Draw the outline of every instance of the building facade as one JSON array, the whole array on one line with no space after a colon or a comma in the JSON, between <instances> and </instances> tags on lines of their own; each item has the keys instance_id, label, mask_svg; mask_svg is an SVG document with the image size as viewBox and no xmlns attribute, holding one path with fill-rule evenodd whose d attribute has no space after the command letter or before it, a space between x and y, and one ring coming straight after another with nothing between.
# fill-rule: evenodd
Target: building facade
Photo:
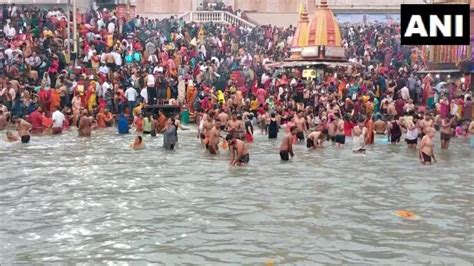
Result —
<instances>
[{"instance_id":1,"label":"building facade","mask_svg":"<svg viewBox=\"0 0 474 266\"><path fill-rule=\"evenodd\" d=\"M227 6L232 6L234 10L239 9L243 11L249 11L261 13L297 13L302 3L306 5L308 12L313 12L320 0L221 0ZM198 10L203 6L203 2L209 0L137 0L137 13L180 13L190 11ZM375 9L379 10L388 9L399 9L401 4L421 4L424 0L371 0L370 2L366 0L328 0L328 5L333 9Z\"/></svg>"}]
</instances>

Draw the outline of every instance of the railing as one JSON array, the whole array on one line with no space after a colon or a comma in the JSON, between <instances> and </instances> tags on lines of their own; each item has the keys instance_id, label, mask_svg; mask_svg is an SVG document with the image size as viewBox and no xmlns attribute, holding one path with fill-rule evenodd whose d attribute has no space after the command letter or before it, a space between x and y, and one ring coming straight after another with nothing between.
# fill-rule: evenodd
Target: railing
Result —
<instances>
[{"instance_id":1,"label":"railing","mask_svg":"<svg viewBox=\"0 0 474 266\"><path fill-rule=\"evenodd\" d=\"M189 11L177 17L182 19L187 22L199 22L203 23L206 22L223 23L236 25L245 27L246 28L252 28L256 26L256 25L245 20L229 12L223 11Z\"/></svg>"}]
</instances>

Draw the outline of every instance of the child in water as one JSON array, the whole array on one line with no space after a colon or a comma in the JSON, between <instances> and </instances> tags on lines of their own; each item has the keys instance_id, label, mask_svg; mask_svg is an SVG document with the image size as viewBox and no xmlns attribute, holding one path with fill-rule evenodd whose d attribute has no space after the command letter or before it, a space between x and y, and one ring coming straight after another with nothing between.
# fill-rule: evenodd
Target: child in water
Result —
<instances>
[{"instance_id":1,"label":"child in water","mask_svg":"<svg viewBox=\"0 0 474 266\"><path fill-rule=\"evenodd\" d=\"M145 145L141 136L136 136L133 143L130 144L130 147L135 150L141 150L145 148Z\"/></svg>"}]
</instances>

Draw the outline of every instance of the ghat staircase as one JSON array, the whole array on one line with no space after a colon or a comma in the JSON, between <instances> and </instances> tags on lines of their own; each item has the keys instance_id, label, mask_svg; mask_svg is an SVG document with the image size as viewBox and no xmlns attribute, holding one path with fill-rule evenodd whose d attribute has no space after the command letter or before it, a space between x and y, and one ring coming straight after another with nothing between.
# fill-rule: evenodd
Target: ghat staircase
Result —
<instances>
[{"instance_id":1,"label":"ghat staircase","mask_svg":"<svg viewBox=\"0 0 474 266\"><path fill-rule=\"evenodd\" d=\"M190 11L178 16L178 18L182 18L185 22L189 22L206 23L206 22L221 23L242 26L246 28L254 28L256 25L229 12L225 11Z\"/></svg>"}]
</instances>

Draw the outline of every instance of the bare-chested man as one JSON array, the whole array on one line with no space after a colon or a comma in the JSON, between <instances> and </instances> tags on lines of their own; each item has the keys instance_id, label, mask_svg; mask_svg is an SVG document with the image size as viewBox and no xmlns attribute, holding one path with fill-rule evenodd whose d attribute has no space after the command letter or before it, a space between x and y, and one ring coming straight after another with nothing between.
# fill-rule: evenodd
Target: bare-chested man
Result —
<instances>
[{"instance_id":1,"label":"bare-chested man","mask_svg":"<svg viewBox=\"0 0 474 266\"><path fill-rule=\"evenodd\" d=\"M24 143L28 143L30 140L30 136L31 124L24 120L24 119L19 118L16 120L18 132L18 136L21 138L21 142Z\"/></svg>"},{"instance_id":2,"label":"bare-chested man","mask_svg":"<svg viewBox=\"0 0 474 266\"><path fill-rule=\"evenodd\" d=\"M311 149L322 148L323 148L323 143L324 141L327 137L328 133L328 129L324 129L321 131L314 131L307 136L307 148Z\"/></svg>"},{"instance_id":3,"label":"bare-chested man","mask_svg":"<svg viewBox=\"0 0 474 266\"><path fill-rule=\"evenodd\" d=\"M434 122L430 115L429 114L425 114L423 119L421 119L418 121L418 125L420 133L420 138L424 138L422 137L427 134L428 130L432 128L434 123Z\"/></svg>"},{"instance_id":4,"label":"bare-chested man","mask_svg":"<svg viewBox=\"0 0 474 266\"><path fill-rule=\"evenodd\" d=\"M282 143L280 147L280 154L281 160L286 161L290 160L289 159L289 156L293 157L294 156L292 144L293 144L293 138L296 134L297 132L297 128L296 126L292 126L290 129L290 133L287 133L284 137L282 141Z\"/></svg>"},{"instance_id":5,"label":"bare-chested man","mask_svg":"<svg viewBox=\"0 0 474 266\"><path fill-rule=\"evenodd\" d=\"M297 128L297 132L296 135L299 141L304 141L305 132L307 132L307 126L303 111L300 111L296 114L298 115L294 117L294 123Z\"/></svg>"},{"instance_id":6,"label":"bare-chested man","mask_svg":"<svg viewBox=\"0 0 474 266\"><path fill-rule=\"evenodd\" d=\"M426 130L426 134L422 139L420 145L419 152L420 162L423 164L431 164L431 159L433 159L435 163L436 161L434 153L434 137L436 132L434 128L430 128Z\"/></svg>"},{"instance_id":7,"label":"bare-chested man","mask_svg":"<svg viewBox=\"0 0 474 266\"><path fill-rule=\"evenodd\" d=\"M220 125L221 127L220 121L215 121L212 128L208 131L207 132L207 141L206 148L209 150L210 154L214 154L213 155L217 154L218 150L218 146L220 138Z\"/></svg>"},{"instance_id":8,"label":"bare-chested man","mask_svg":"<svg viewBox=\"0 0 474 266\"><path fill-rule=\"evenodd\" d=\"M250 158L249 157L249 151L246 143L243 141L239 139L234 138L233 134L229 134L225 137L229 144L229 150L231 155L230 162L231 165L240 166L248 164Z\"/></svg>"},{"instance_id":9,"label":"bare-chested man","mask_svg":"<svg viewBox=\"0 0 474 266\"><path fill-rule=\"evenodd\" d=\"M207 114L204 119L201 138L205 141L208 141L209 139L209 132L215 125L214 120L210 114Z\"/></svg>"},{"instance_id":10,"label":"bare-chested man","mask_svg":"<svg viewBox=\"0 0 474 266\"><path fill-rule=\"evenodd\" d=\"M450 138L451 138L453 131L452 126L454 118L455 117L451 118L444 118L441 120L440 131L441 149L448 149L449 147Z\"/></svg>"},{"instance_id":11,"label":"bare-chested man","mask_svg":"<svg viewBox=\"0 0 474 266\"><path fill-rule=\"evenodd\" d=\"M217 117L217 118L220 122L220 129L223 130L225 129L225 125L226 126L229 119L229 117L227 113L222 109L221 109Z\"/></svg>"},{"instance_id":12,"label":"bare-chested man","mask_svg":"<svg viewBox=\"0 0 474 266\"><path fill-rule=\"evenodd\" d=\"M226 131L232 134L233 134L234 137L239 138L240 133L243 131L242 122L238 120L237 121L237 116L236 114L232 114L231 119L227 124L226 127Z\"/></svg>"},{"instance_id":13,"label":"bare-chested man","mask_svg":"<svg viewBox=\"0 0 474 266\"><path fill-rule=\"evenodd\" d=\"M339 148L344 146L345 142L344 124L344 120L339 117L340 116L335 116L335 122L334 120L335 126L335 137L336 147L338 147Z\"/></svg>"},{"instance_id":14,"label":"bare-chested man","mask_svg":"<svg viewBox=\"0 0 474 266\"><path fill-rule=\"evenodd\" d=\"M78 132L79 136L84 137L91 137L92 125L92 118L88 116L87 110L84 110L80 118L79 124L78 127Z\"/></svg>"},{"instance_id":15,"label":"bare-chested man","mask_svg":"<svg viewBox=\"0 0 474 266\"><path fill-rule=\"evenodd\" d=\"M386 122L382 120L380 115L378 115L375 122L374 123L374 129L376 133L381 135L385 134L387 128L386 123Z\"/></svg>"}]
</instances>

